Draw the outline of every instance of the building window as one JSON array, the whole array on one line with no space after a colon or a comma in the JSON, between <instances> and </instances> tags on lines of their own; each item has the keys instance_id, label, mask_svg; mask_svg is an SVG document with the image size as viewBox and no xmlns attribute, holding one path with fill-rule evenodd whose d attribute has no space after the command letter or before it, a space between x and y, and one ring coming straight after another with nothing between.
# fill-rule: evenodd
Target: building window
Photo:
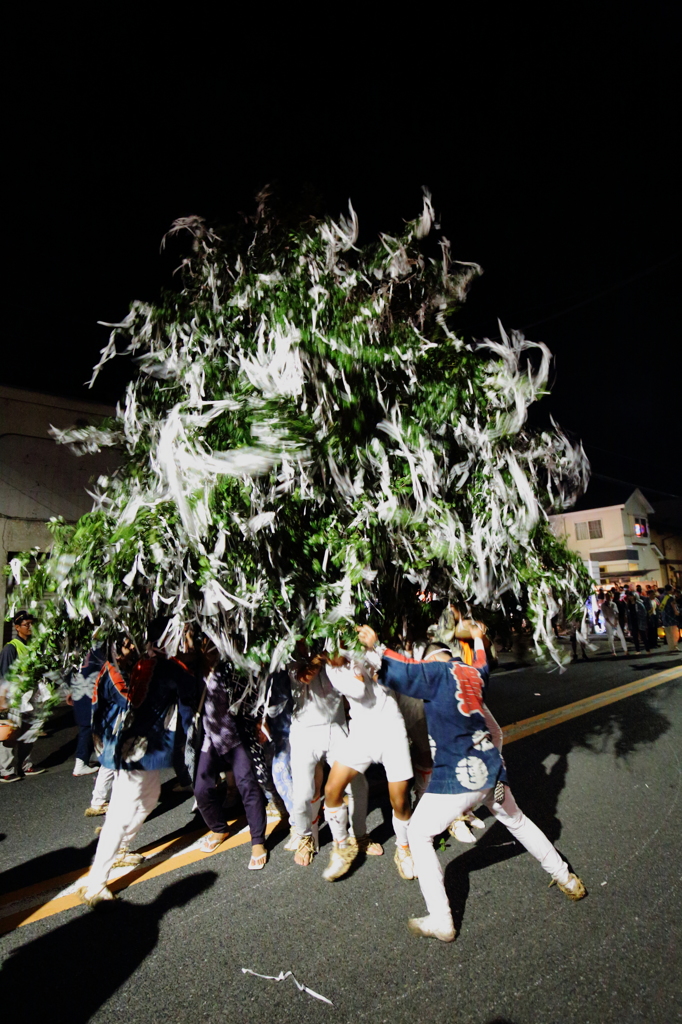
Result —
<instances>
[{"instance_id":1,"label":"building window","mask_svg":"<svg viewBox=\"0 0 682 1024\"><path fill-rule=\"evenodd\" d=\"M602 530L602 523L600 519L596 521L589 521L588 525L589 529L589 535L590 539L599 539L603 537Z\"/></svg>"},{"instance_id":2,"label":"building window","mask_svg":"<svg viewBox=\"0 0 682 1024\"><path fill-rule=\"evenodd\" d=\"M635 517L635 526L634 531L636 537L648 537L648 527L647 520L644 518Z\"/></svg>"},{"instance_id":3,"label":"building window","mask_svg":"<svg viewBox=\"0 0 682 1024\"><path fill-rule=\"evenodd\" d=\"M576 540L584 540L588 539L587 523L583 522L583 523L575 523L576 535Z\"/></svg>"}]
</instances>

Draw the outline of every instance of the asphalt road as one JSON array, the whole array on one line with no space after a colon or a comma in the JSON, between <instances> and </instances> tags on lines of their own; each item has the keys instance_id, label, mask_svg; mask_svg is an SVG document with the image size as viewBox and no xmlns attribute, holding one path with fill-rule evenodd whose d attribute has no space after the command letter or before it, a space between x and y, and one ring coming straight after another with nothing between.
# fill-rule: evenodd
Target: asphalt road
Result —
<instances>
[{"instance_id":1,"label":"asphalt road","mask_svg":"<svg viewBox=\"0 0 682 1024\"><path fill-rule=\"evenodd\" d=\"M441 856L459 935L451 946L410 936L405 919L424 912L418 884L401 881L393 864L390 816L380 785L374 789L370 826L387 847L385 856L361 862L347 878L332 885L320 878L328 854L325 848L310 869L300 869L282 848L283 831L273 833L271 858L263 873L247 872L248 844L176 867L125 889L120 900L97 913L75 906L1 936L3 1009L8 1013L15 1001L22 1022L155 1024L159 1022L326 1022L500 1024L660 1024L682 1019L679 972L680 884L682 685L678 678L506 746L505 755L516 800L548 835L588 885L589 897L575 905L552 887L535 861L492 819L474 848L449 840ZM88 865L94 851L94 820L83 818L93 780L71 777L74 731L65 712L54 719L52 734L37 745L34 759L50 766L47 774L0 789L0 891L10 902L18 890ZM489 704L503 726L682 664L682 659L662 653L612 662L602 653L560 675L537 667L501 670L490 685ZM199 829L188 798L172 795L170 772L160 804L138 835L140 848ZM269 976L292 970L297 980L333 1002L330 1006L299 990L291 977L277 983L242 973L242 967Z\"/></svg>"}]
</instances>

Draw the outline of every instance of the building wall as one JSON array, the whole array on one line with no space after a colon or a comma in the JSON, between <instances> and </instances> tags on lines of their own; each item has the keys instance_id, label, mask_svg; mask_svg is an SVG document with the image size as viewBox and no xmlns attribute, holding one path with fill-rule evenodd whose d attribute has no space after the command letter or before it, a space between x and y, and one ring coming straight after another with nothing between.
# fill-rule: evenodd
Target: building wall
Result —
<instances>
[{"instance_id":1,"label":"building wall","mask_svg":"<svg viewBox=\"0 0 682 1024\"><path fill-rule=\"evenodd\" d=\"M652 542L660 550L663 557L661 568L661 585L670 584L674 586L682 586L682 534L670 534L670 531L659 532L656 528L652 528L651 536Z\"/></svg>"},{"instance_id":2,"label":"building wall","mask_svg":"<svg viewBox=\"0 0 682 1024\"><path fill-rule=\"evenodd\" d=\"M65 446L57 444L49 435L50 424L62 429L75 425L95 424L114 414L114 408L99 403L59 398L25 390L0 386L0 565L5 566L12 554L37 548L47 551L52 540L46 522L55 515L73 523L92 507L92 499L87 492L100 475L111 473L119 463L120 455L113 449L92 455L76 456ZM3 573L0 577L0 622L5 620L7 580Z\"/></svg>"},{"instance_id":3,"label":"building wall","mask_svg":"<svg viewBox=\"0 0 682 1024\"><path fill-rule=\"evenodd\" d=\"M667 582L667 575L652 544L651 530L648 521L653 508L637 488L624 504L579 511L573 511L550 517L550 522L556 535L565 537L568 548L579 553L586 563L595 562L599 564L602 578L608 581L607 576L630 576L640 582ZM644 520L648 530L648 536L638 536L635 527L637 519ZM588 532L586 537L579 536L581 530ZM590 536L590 524L601 524L592 526L593 537Z\"/></svg>"}]
</instances>

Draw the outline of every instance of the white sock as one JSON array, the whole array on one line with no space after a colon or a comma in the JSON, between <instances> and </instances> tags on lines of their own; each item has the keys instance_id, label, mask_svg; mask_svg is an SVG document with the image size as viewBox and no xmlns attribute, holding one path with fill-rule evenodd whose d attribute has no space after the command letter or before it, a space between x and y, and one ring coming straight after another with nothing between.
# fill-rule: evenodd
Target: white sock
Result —
<instances>
[{"instance_id":1,"label":"white sock","mask_svg":"<svg viewBox=\"0 0 682 1024\"><path fill-rule=\"evenodd\" d=\"M330 827L334 841L342 845L346 845L348 838L348 807L343 803L339 808L332 808L325 804L324 816Z\"/></svg>"},{"instance_id":2,"label":"white sock","mask_svg":"<svg viewBox=\"0 0 682 1024\"><path fill-rule=\"evenodd\" d=\"M396 817L394 812L392 816L392 821L396 838L396 844L400 846L408 846L409 844L407 831L410 819L404 821Z\"/></svg>"}]
</instances>

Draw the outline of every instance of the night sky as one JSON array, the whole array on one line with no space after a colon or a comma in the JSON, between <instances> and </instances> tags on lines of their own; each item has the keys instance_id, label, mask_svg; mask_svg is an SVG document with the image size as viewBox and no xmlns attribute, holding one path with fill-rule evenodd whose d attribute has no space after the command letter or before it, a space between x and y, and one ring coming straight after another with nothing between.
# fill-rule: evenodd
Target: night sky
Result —
<instances>
[{"instance_id":1,"label":"night sky","mask_svg":"<svg viewBox=\"0 0 682 1024\"><path fill-rule=\"evenodd\" d=\"M672 8L655 4L594 16L594 5L555 7L546 23L515 13L500 21L493 4L474 15L411 9L410 22L356 22L361 8L337 9L318 37L260 15L251 22L209 21L153 26L49 22L22 26L24 45L10 60L12 86L5 98L11 194L5 208L4 233L8 263L2 379L7 384L51 393L114 402L121 394L129 366L110 364L91 393L83 387L109 332L95 322L122 319L132 298L154 299L177 263L177 253L159 256L160 238L177 216L198 213L217 223L252 207L252 195L269 181L296 195L305 188L336 216L351 198L359 216L363 242L419 213L422 185L429 186L454 258L479 262L486 272L473 288L458 325L464 338L497 337L497 320L549 345L556 358L552 395L541 402L537 422L552 413L562 427L583 440L596 472L673 494L681 494L679 309L680 241L679 79Z\"/></svg>"}]
</instances>

